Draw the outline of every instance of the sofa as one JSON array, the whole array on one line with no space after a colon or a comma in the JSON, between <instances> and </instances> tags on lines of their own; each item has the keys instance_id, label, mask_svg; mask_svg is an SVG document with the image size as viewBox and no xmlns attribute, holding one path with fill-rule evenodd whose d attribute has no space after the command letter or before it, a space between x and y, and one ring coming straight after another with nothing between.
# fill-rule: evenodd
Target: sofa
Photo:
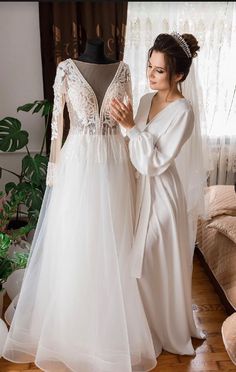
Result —
<instances>
[{"instance_id":1,"label":"sofa","mask_svg":"<svg viewBox=\"0 0 236 372\"><path fill-rule=\"evenodd\" d=\"M234 186L228 185L215 185L206 188L205 199L205 213L204 217L199 218L198 223L196 248L196 252L199 257L224 305L227 313L229 315L222 325L222 337L227 351L232 361L236 364L236 194Z\"/></svg>"}]
</instances>

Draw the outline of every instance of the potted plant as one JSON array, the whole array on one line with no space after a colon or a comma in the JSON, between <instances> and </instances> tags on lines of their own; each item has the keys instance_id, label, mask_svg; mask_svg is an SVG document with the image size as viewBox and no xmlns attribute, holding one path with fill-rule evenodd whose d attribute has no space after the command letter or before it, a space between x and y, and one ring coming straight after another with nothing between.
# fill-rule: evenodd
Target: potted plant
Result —
<instances>
[{"instance_id":1,"label":"potted plant","mask_svg":"<svg viewBox=\"0 0 236 372\"><path fill-rule=\"evenodd\" d=\"M4 168L0 166L0 178L3 171L13 174L16 178L16 182L10 182L5 185L5 191L9 200L10 199L18 195L22 195L20 201L17 207L15 218L9 222L9 227L17 228L25 224L29 221L32 224L36 225L46 185L46 175L48 158L44 153L44 149L47 131L49 123L49 119L52 112L53 105L48 100L37 100L32 103L28 103L17 108L17 112L22 111L28 112L32 111L32 114L41 112L41 116L45 117L46 123L40 150L38 153L33 156L30 152L28 147L29 137L29 133L22 129L21 123L18 119L11 117L6 117L0 120L0 151L7 152L14 152L25 147L27 153L21 161L21 169L19 173L13 172L12 170Z\"/></svg>"},{"instance_id":2,"label":"potted plant","mask_svg":"<svg viewBox=\"0 0 236 372\"><path fill-rule=\"evenodd\" d=\"M26 241L28 233L35 228L38 218L46 185L46 175L48 158L44 151L46 136L53 105L46 100L37 100L32 103L28 103L17 108L17 112L22 111L26 112L39 113L45 118L46 124L39 153L32 155L28 147L29 139L29 133L23 129L20 121L13 117L6 117L0 120L0 151L5 152L15 152L25 147L27 153L21 161L20 171L17 173L9 169L0 166L0 178L3 172L7 172L12 174L16 177L16 182L8 182L5 186L4 192L0 192L0 305L4 292L4 285L11 274L18 269L24 269L27 263L30 245ZM20 252L15 248L20 245L25 247Z\"/></svg>"},{"instance_id":3,"label":"potted plant","mask_svg":"<svg viewBox=\"0 0 236 372\"><path fill-rule=\"evenodd\" d=\"M16 229L8 229L9 222L15 214L17 209L19 205L23 200L24 194L18 193L13 195L10 200L7 200L6 196L7 195L0 191L0 200L1 204L0 213L0 318L2 314L2 310L4 291L4 284L13 271L20 269L24 269L27 263L29 252L29 244L24 245L26 249L19 252L13 251L11 254L10 249L13 245L26 238L27 233L33 229L33 225L29 223L23 227Z\"/></svg>"}]
</instances>

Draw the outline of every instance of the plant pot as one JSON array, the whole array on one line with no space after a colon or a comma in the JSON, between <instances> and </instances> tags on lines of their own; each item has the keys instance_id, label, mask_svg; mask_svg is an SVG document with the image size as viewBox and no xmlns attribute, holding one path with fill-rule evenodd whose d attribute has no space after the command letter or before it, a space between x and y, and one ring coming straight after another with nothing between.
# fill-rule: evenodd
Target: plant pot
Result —
<instances>
[{"instance_id":1,"label":"plant pot","mask_svg":"<svg viewBox=\"0 0 236 372\"><path fill-rule=\"evenodd\" d=\"M7 228L7 230L15 230L20 228L26 226L28 222L27 221L26 219L13 219L8 223Z\"/></svg>"},{"instance_id":2,"label":"plant pot","mask_svg":"<svg viewBox=\"0 0 236 372\"><path fill-rule=\"evenodd\" d=\"M10 299L13 300L17 294L19 294L22 284L25 271L25 269L18 269L11 273L6 282L4 285L4 287Z\"/></svg>"},{"instance_id":3,"label":"plant pot","mask_svg":"<svg viewBox=\"0 0 236 372\"><path fill-rule=\"evenodd\" d=\"M15 312L18 301L19 295L19 293L12 301L8 307L7 308L4 314L4 318L7 324L10 326L12 322Z\"/></svg>"}]
</instances>

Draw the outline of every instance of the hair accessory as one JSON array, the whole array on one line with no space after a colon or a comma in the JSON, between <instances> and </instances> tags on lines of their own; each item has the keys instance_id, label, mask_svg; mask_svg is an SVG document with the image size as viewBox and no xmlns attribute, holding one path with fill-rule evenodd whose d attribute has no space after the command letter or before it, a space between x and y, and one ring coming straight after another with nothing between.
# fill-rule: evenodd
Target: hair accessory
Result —
<instances>
[{"instance_id":1,"label":"hair accessory","mask_svg":"<svg viewBox=\"0 0 236 372\"><path fill-rule=\"evenodd\" d=\"M192 58L191 52L188 45L182 36L177 32L172 32L171 35L178 43L180 46L184 51L186 55L190 58Z\"/></svg>"}]
</instances>

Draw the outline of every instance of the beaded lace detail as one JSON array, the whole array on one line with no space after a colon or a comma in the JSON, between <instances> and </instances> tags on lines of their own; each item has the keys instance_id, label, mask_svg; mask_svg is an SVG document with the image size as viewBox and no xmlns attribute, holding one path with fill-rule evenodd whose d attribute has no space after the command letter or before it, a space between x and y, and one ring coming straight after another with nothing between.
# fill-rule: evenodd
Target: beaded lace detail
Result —
<instances>
[{"instance_id":1,"label":"beaded lace detail","mask_svg":"<svg viewBox=\"0 0 236 372\"><path fill-rule=\"evenodd\" d=\"M70 119L70 129L69 134L94 135L114 135L120 132L119 124L110 116L110 103L113 98L117 98L122 101L128 98L131 100L131 86L130 71L128 65L121 61L114 76L105 93L100 110L99 109L98 101L93 89L86 80L73 60L70 58L58 64L55 80L53 87L54 91L54 98L53 115L51 125L52 132L51 139L50 164L59 162L59 155L62 141L63 127L63 110L66 102ZM47 181L47 184L52 183L53 174L51 165L49 165ZM49 181L49 173L51 175Z\"/></svg>"},{"instance_id":2,"label":"beaded lace detail","mask_svg":"<svg viewBox=\"0 0 236 372\"><path fill-rule=\"evenodd\" d=\"M117 126L117 122L110 116L110 102L115 97L121 100L129 93L127 87L130 81L130 76L129 67L124 62L120 62L115 75L106 92L99 112L98 102L95 94L92 88L80 72L78 68L71 59L67 59L67 60L59 64L57 74L54 85L54 95L55 99L54 104L54 113L52 123L52 140L57 138L58 133L57 122L57 116L62 113L64 107L62 95L65 95L65 100L67 104L70 117L71 126L71 130L78 129L82 132L88 133L88 130L84 127L89 127L89 134L95 134L106 133L106 128Z\"/></svg>"},{"instance_id":3,"label":"beaded lace detail","mask_svg":"<svg viewBox=\"0 0 236 372\"><path fill-rule=\"evenodd\" d=\"M57 123L58 117L59 115L63 115L64 106L65 82L65 74L64 69L62 64L59 64L57 70L55 81L53 86L54 94L54 99L53 112L51 125L52 131L51 141L57 138L58 136L58 127Z\"/></svg>"},{"instance_id":4,"label":"beaded lace detail","mask_svg":"<svg viewBox=\"0 0 236 372\"><path fill-rule=\"evenodd\" d=\"M48 163L47 170L47 184L48 186L52 186L53 185L53 181L55 177L56 165L55 163L49 161Z\"/></svg>"}]
</instances>

